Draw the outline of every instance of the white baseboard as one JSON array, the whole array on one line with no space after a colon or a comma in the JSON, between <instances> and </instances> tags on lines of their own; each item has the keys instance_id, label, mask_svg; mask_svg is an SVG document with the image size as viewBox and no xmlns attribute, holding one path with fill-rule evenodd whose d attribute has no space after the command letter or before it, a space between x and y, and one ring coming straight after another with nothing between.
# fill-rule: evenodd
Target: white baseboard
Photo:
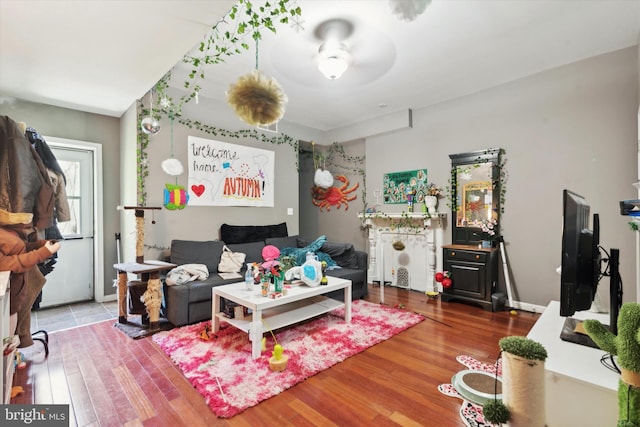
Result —
<instances>
[{"instance_id":1,"label":"white baseboard","mask_svg":"<svg viewBox=\"0 0 640 427\"><path fill-rule=\"evenodd\" d=\"M514 301L513 303L513 307L512 308L531 312L536 313L541 313L545 310L546 306L542 306L523 302L518 301Z\"/></svg>"}]
</instances>

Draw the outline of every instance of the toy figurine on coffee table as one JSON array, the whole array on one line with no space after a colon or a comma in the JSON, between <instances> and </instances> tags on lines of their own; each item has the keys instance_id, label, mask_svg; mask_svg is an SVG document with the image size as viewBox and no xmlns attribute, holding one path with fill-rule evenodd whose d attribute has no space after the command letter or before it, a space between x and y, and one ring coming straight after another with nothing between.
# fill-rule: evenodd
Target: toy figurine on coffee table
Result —
<instances>
[{"instance_id":1,"label":"toy figurine on coffee table","mask_svg":"<svg viewBox=\"0 0 640 427\"><path fill-rule=\"evenodd\" d=\"M618 427L640 427L640 303L625 303L621 307L617 322L618 334L614 335L608 328L596 320L584 320L583 326L590 338L603 350L613 355L617 355L617 359L621 372L618 393L619 412Z\"/></svg>"}]
</instances>

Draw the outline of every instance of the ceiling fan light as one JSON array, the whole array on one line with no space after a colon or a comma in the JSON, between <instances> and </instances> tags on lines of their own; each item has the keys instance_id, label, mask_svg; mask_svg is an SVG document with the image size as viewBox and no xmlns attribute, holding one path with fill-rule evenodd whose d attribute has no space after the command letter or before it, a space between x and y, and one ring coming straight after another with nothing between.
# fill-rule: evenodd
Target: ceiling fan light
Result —
<instances>
[{"instance_id":1,"label":"ceiling fan light","mask_svg":"<svg viewBox=\"0 0 640 427\"><path fill-rule=\"evenodd\" d=\"M338 57L329 57L321 60L319 64L319 70L327 79L334 80L338 78L348 69L348 65L347 61Z\"/></svg>"},{"instance_id":2,"label":"ceiling fan light","mask_svg":"<svg viewBox=\"0 0 640 427\"><path fill-rule=\"evenodd\" d=\"M333 80L340 78L344 72L349 68L351 57L344 44L340 44L336 46L332 46L328 47L327 44L323 44L319 50L320 54L319 56L318 67L321 73L328 79Z\"/></svg>"}]
</instances>

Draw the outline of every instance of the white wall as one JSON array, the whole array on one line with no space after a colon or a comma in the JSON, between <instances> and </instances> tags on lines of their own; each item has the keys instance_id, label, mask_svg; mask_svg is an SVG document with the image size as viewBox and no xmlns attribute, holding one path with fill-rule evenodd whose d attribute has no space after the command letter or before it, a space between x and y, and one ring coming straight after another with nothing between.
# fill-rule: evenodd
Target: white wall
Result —
<instances>
[{"instance_id":1,"label":"white wall","mask_svg":"<svg viewBox=\"0 0 640 427\"><path fill-rule=\"evenodd\" d=\"M505 210L502 222L515 300L540 305L559 298L559 277L554 270L560 265L561 241L562 189L568 188L586 197L594 212L600 213L602 246L607 249L613 247L621 249L620 269L625 285L625 301L636 300L635 277L635 236L628 227L626 218L619 215L619 201L636 197L631 183L637 180L638 48L633 47L564 66L469 96L414 111L413 129L366 139L366 163L369 204L374 203L373 190L381 187L383 173L427 167L429 180L446 187L450 165L449 154L498 147L506 149L508 177ZM401 205L385 205L386 211L401 211ZM601 289L608 291L608 279L603 279ZM448 210L442 199L439 210Z\"/></svg>"}]
</instances>

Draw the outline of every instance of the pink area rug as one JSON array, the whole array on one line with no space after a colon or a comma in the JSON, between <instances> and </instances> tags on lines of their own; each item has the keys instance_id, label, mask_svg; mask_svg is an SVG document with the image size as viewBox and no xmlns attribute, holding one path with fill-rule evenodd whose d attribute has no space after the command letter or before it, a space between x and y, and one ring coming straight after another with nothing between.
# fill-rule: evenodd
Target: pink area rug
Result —
<instances>
[{"instance_id":1,"label":"pink area rug","mask_svg":"<svg viewBox=\"0 0 640 427\"><path fill-rule=\"evenodd\" d=\"M289 359L287 369L281 372L271 371L268 361L275 343L272 337L267 333L266 351L257 359L251 359L251 345L247 334L223 322L220 331L209 342L200 338L200 332L211 322L204 322L154 334L152 339L178 366L185 376L204 397L211 410L219 417L229 418L287 389L309 377L375 345L424 320L423 316L414 313L364 301L358 300L352 303L352 323L344 322L344 309L335 310L328 315L277 332L276 337Z\"/></svg>"},{"instance_id":2,"label":"pink area rug","mask_svg":"<svg viewBox=\"0 0 640 427\"><path fill-rule=\"evenodd\" d=\"M461 418L466 425L470 427L498 427L487 421L484 417L482 407L467 400L458 393L451 383L438 385L438 390L442 393L446 395L462 399L462 402L459 413ZM495 375L497 370L497 376L501 378L502 372L501 358L497 364L486 364L475 359L469 356L457 356L456 360L468 369L480 371Z\"/></svg>"}]
</instances>

